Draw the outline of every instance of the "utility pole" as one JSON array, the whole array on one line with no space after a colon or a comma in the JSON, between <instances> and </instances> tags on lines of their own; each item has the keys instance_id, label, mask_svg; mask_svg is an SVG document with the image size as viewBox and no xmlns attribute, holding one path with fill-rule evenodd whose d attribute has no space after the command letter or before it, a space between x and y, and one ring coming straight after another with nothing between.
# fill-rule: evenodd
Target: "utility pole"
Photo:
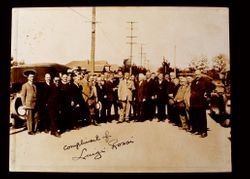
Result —
<instances>
[{"instance_id":1,"label":"utility pole","mask_svg":"<svg viewBox=\"0 0 250 179\"><path fill-rule=\"evenodd\" d=\"M174 71L176 77L176 44L174 47Z\"/></svg>"},{"instance_id":2,"label":"utility pole","mask_svg":"<svg viewBox=\"0 0 250 179\"><path fill-rule=\"evenodd\" d=\"M146 53L142 53L141 66L144 67L146 67L142 65L145 63L146 56Z\"/></svg>"},{"instance_id":3,"label":"utility pole","mask_svg":"<svg viewBox=\"0 0 250 179\"><path fill-rule=\"evenodd\" d=\"M143 55L146 53L143 53L143 45L145 44L141 44L140 57L141 55L141 64L140 64L142 68L143 64Z\"/></svg>"},{"instance_id":4,"label":"utility pole","mask_svg":"<svg viewBox=\"0 0 250 179\"><path fill-rule=\"evenodd\" d=\"M144 68L148 70L149 70L149 59L147 59L146 54L147 53L143 53L144 55L144 63L143 61L144 65Z\"/></svg>"},{"instance_id":5,"label":"utility pole","mask_svg":"<svg viewBox=\"0 0 250 179\"><path fill-rule=\"evenodd\" d=\"M149 61L150 60L146 59L147 68L145 69L149 70Z\"/></svg>"},{"instance_id":6,"label":"utility pole","mask_svg":"<svg viewBox=\"0 0 250 179\"><path fill-rule=\"evenodd\" d=\"M96 31L96 7L92 7L92 22L91 20L92 26L91 41L91 72L94 73L95 69L95 47Z\"/></svg>"},{"instance_id":7,"label":"utility pole","mask_svg":"<svg viewBox=\"0 0 250 179\"><path fill-rule=\"evenodd\" d=\"M163 58L163 63L161 64L163 64L164 76L167 72L166 65L166 60L164 55Z\"/></svg>"},{"instance_id":8,"label":"utility pole","mask_svg":"<svg viewBox=\"0 0 250 179\"><path fill-rule=\"evenodd\" d=\"M137 22L129 21L131 22L128 22L126 23L130 23L130 36L127 36L127 38L130 38L130 42L127 43L130 44L130 76L132 73L132 66L133 60L132 62L133 52L133 44L134 44L136 43L132 40L137 37L135 36L133 36L133 24Z\"/></svg>"},{"instance_id":9,"label":"utility pole","mask_svg":"<svg viewBox=\"0 0 250 179\"><path fill-rule=\"evenodd\" d=\"M146 53L142 53L144 54L144 66L146 69L147 63Z\"/></svg>"}]
</instances>

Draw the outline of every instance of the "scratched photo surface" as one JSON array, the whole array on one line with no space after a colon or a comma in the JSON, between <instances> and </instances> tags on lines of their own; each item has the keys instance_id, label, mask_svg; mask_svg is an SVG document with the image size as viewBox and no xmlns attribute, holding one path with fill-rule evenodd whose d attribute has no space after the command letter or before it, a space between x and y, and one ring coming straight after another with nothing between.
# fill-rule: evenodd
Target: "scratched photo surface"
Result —
<instances>
[{"instance_id":1,"label":"scratched photo surface","mask_svg":"<svg viewBox=\"0 0 250 179\"><path fill-rule=\"evenodd\" d=\"M35 132L29 133L26 124L27 119L19 119L21 114L29 111L14 105L21 105L20 92L13 87L21 89L21 85L27 81L18 67L29 66L23 70L35 69L34 83L39 94L39 83L44 81L44 77L35 64L57 64L68 67L71 71L80 66L84 72L88 71L90 77L93 71L97 80L103 70L110 71L117 77L117 72L121 69L133 74L137 77L139 73L135 68L147 71L166 74L173 73L181 80L180 76L193 76L195 69L201 69L207 76L210 71L216 73L220 77L212 79L218 89L224 89L223 93L213 92L222 96L224 103L227 96L225 90L227 84L224 76L230 72L229 25L229 9L220 7L62 7L45 8L12 8L11 66L17 70L11 70L11 86L10 127L10 146L9 167L10 171L25 172L165 172L232 172L231 153L231 128L227 124L231 121L224 115L217 118L211 115L222 112L217 110L212 111L211 102L206 109L206 115L207 129L206 136L196 135L191 130L188 112L186 108L186 129L180 119L176 121L170 121L171 109L169 113L170 98L177 102L177 98L167 96L164 105L164 119L159 120L160 108L156 107L161 98L157 88L152 89L154 96L150 105L145 98L141 102L137 101L135 96L131 99L129 115L125 109L129 105L125 102L118 102L117 113L113 104L118 101L120 97L113 103L104 102L100 105L99 101L107 99L107 93L99 94L96 98L94 123L91 116L88 123L69 127L59 118L56 132L52 135L50 130L47 134L42 127L42 112L38 114L38 125ZM69 103L69 107L59 112L61 116L67 109L78 110L76 102ZM105 120L101 119L101 108L110 109L110 115L106 114ZM79 118L68 114L65 120L79 122ZM116 93L119 88L119 82L112 88L111 95ZM137 113L139 103L143 106L143 115ZM62 101L72 94L67 93L59 97ZM49 110L51 114L47 116L47 120L54 114L55 110ZM127 89L136 91L136 81L132 87ZM87 112L90 116L92 112L89 105ZM179 117L179 111L175 110L175 116ZM106 85L109 79L102 78ZM125 117L120 122L123 112ZM19 103L17 99L19 94Z\"/></svg>"}]
</instances>

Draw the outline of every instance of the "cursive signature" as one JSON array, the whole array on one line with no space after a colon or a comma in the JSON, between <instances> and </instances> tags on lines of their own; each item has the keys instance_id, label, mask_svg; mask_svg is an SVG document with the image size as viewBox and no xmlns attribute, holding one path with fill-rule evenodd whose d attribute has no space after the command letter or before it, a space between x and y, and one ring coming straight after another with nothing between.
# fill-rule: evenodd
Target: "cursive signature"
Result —
<instances>
[{"instance_id":1,"label":"cursive signature","mask_svg":"<svg viewBox=\"0 0 250 179\"><path fill-rule=\"evenodd\" d=\"M127 146L133 143L134 143L133 136L130 137L130 139L121 140L112 136L108 130L106 131L105 131L104 135L97 135L91 139L85 140L82 139L74 144L68 145L64 145L63 148L64 151L73 149L80 150L80 155L72 157L72 160L78 160L83 159L81 160L93 159L97 160L102 158L104 153L111 150L116 150L123 147L123 146ZM105 144L109 147L105 149L105 146L102 150L98 149L99 150L94 149L95 151L90 153L85 145L85 144L99 142L103 141L104 139L105 143Z\"/></svg>"},{"instance_id":2,"label":"cursive signature","mask_svg":"<svg viewBox=\"0 0 250 179\"><path fill-rule=\"evenodd\" d=\"M104 136L102 137L104 138L106 143L110 146L111 146L111 149L118 149L120 147L131 144L131 143L135 143L134 142L133 140L120 141L116 138L110 138L112 137L109 133L109 131L106 131ZM132 135L131 139L133 137Z\"/></svg>"},{"instance_id":3,"label":"cursive signature","mask_svg":"<svg viewBox=\"0 0 250 179\"><path fill-rule=\"evenodd\" d=\"M83 159L85 160L91 157L92 157L96 160L102 158L102 153L103 153L107 152L103 149L104 150L100 150L90 153L85 153L88 151L87 148L83 148L81 152L80 156L76 157L72 157L72 160L76 160Z\"/></svg>"},{"instance_id":4,"label":"cursive signature","mask_svg":"<svg viewBox=\"0 0 250 179\"><path fill-rule=\"evenodd\" d=\"M64 145L63 148L65 150L69 150L73 148L76 148L77 150L83 145L90 143L96 142L101 140L99 136L97 135L96 134L95 138L94 138L87 140L83 141L85 140L81 139L80 142L78 142L72 145Z\"/></svg>"}]
</instances>

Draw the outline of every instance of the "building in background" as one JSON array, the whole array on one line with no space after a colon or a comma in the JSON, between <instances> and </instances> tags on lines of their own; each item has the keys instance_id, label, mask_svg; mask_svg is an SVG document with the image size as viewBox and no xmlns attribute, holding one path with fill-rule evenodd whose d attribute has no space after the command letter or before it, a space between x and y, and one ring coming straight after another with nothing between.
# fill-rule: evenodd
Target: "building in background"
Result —
<instances>
[{"instance_id":1,"label":"building in background","mask_svg":"<svg viewBox=\"0 0 250 179\"><path fill-rule=\"evenodd\" d=\"M103 60L98 60L100 61L95 61L95 73L102 73L105 67L110 67L110 71L117 71L119 68L119 66L115 64L109 64L107 61ZM66 64L66 66L70 67L71 68L81 67L81 69L86 69L87 72L91 71L91 64L89 60L74 60L76 61L72 61Z\"/></svg>"}]
</instances>

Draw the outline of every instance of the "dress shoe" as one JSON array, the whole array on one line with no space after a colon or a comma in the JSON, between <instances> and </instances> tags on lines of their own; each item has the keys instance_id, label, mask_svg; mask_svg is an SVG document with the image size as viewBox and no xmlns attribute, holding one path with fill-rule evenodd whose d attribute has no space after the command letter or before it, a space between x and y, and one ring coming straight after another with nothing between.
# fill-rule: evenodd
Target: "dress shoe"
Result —
<instances>
[{"instance_id":1,"label":"dress shoe","mask_svg":"<svg viewBox=\"0 0 250 179\"><path fill-rule=\"evenodd\" d=\"M30 132L27 133L30 135L34 135L36 133Z\"/></svg>"},{"instance_id":2,"label":"dress shoe","mask_svg":"<svg viewBox=\"0 0 250 179\"><path fill-rule=\"evenodd\" d=\"M94 127L95 126L99 126L100 125L96 122L93 122Z\"/></svg>"},{"instance_id":3,"label":"dress shoe","mask_svg":"<svg viewBox=\"0 0 250 179\"><path fill-rule=\"evenodd\" d=\"M200 137L203 138L207 137L207 133L202 133Z\"/></svg>"},{"instance_id":4,"label":"dress shoe","mask_svg":"<svg viewBox=\"0 0 250 179\"><path fill-rule=\"evenodd\" d=\"M49 130L47 129L44 130L45 133L49 133Z\"/></svg>"},{"instance_id":5,"label":"dress shoe","mask_svg":"<svg viewBox=\"0 0 250 179\"><path fill-rule=\"evenodd\" d=\"M200 135L202 133L198 132L196 132L192 134L196 135Z\"/></svg>"},{"instance_id":6,"label":"dress shoe","mask_svg":"<svg viewBox=\"0 0 250 179\"><path fill-rule=\"evenodd\" d=\"M56 137L60 137L60 134L57 132L53 133L50 134Z\"/></svg>"},{"instance_id":7,"label":"dress shoe","mask_svg":"<svg viewBox=\"0 0 250 179\"><path fill-rule=\"evenodd\" d=\"M188 131L193 134L197 132L198 131L192 130Z\"/></svg>"}]
</instances>

